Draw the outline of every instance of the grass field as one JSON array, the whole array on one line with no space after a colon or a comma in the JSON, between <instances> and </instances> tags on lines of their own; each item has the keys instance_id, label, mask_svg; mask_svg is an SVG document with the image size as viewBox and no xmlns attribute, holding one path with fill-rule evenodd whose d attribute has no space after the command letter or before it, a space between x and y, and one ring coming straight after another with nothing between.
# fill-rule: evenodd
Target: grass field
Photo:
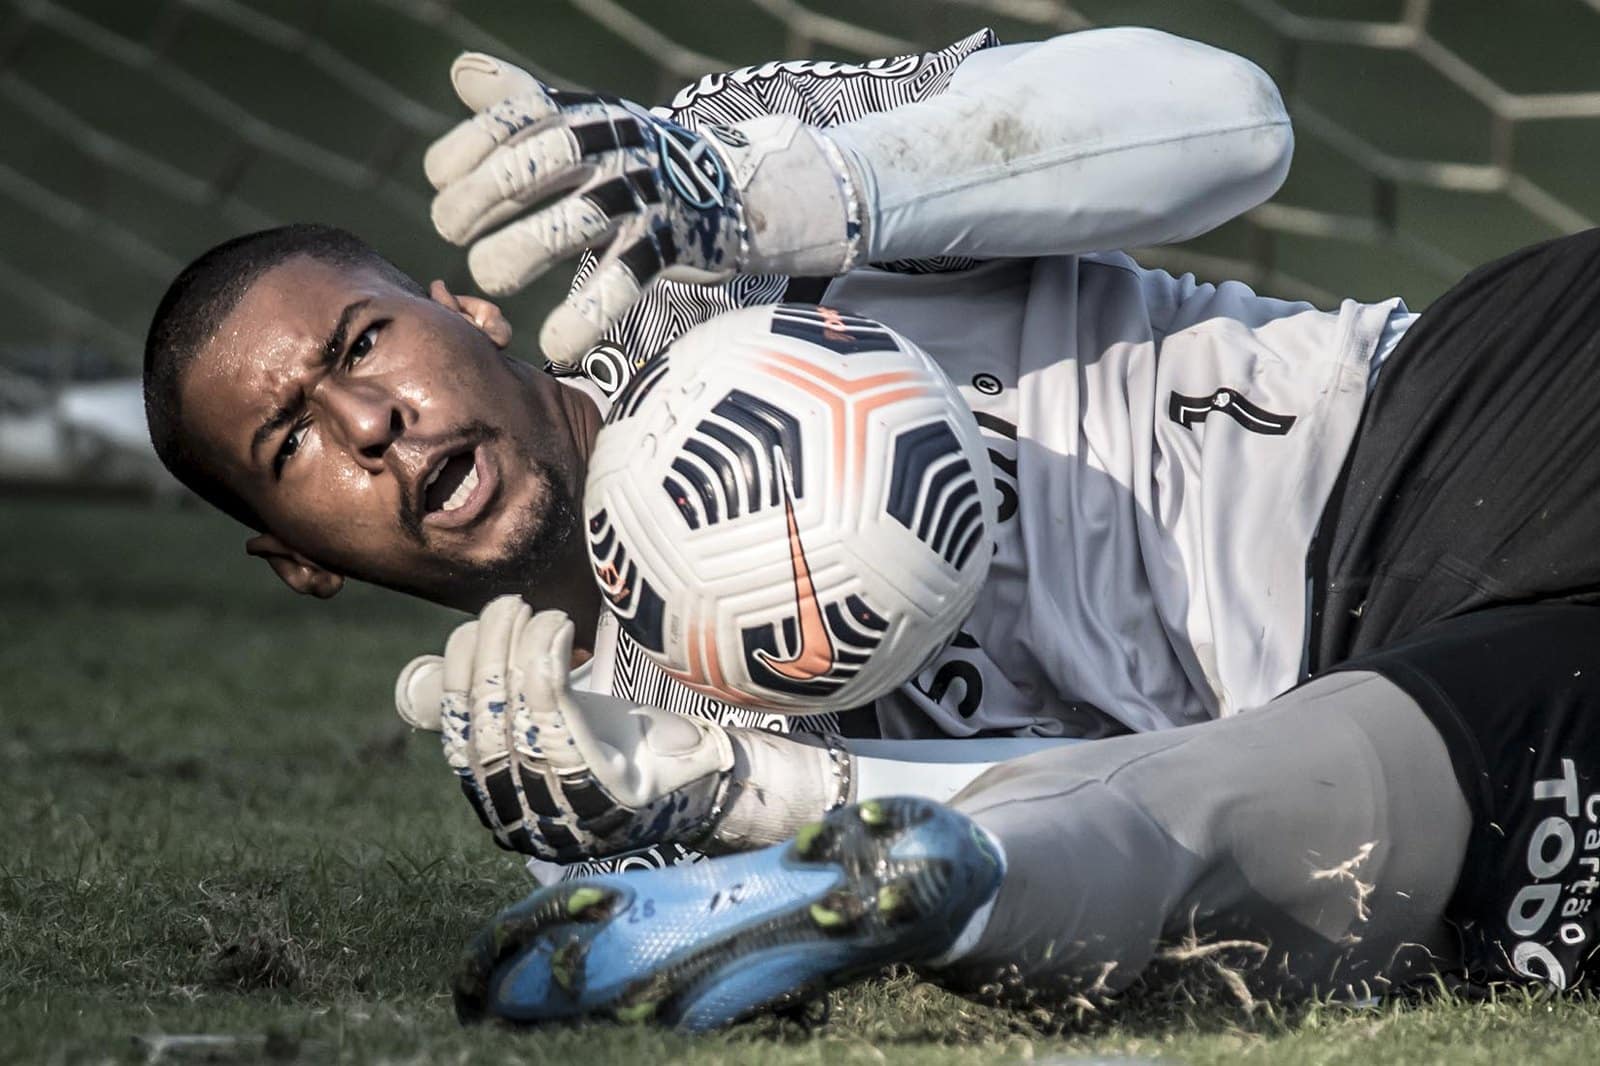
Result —
<instances>
[{"instance_id":1,"label":"grass field","mask_svg":"<svg viewBox=\"0 0 1600 1066\"><path fill-rule=\"evenodd\" d=\"M451 615L357 588L326 607L291 598L240 552L238 532L211 516L86 503L0 501L0 1035L0 1062L147 1061L152 1034L214 1034L240 1038L205 1061L613 1063L1045 1063L1092 1055L1125 1055L1191 1063L1594 1063L1600 1056L1600 1003L1518 995L1492 1004L1286 1011L1146 1002L1084 1018L983 1009L900 975L833 995L831 1020L816 1028L766 1021L702 1040L607 1026L539 1033L457 1028L444 986L458 948L486 916L527 887L518 866L488 845L444 774L433 738L407 734L390 709L390 679L411 653L441 642ZM161 1061L197 1061L171 1051Z\"/></svg>"}]
</instances>

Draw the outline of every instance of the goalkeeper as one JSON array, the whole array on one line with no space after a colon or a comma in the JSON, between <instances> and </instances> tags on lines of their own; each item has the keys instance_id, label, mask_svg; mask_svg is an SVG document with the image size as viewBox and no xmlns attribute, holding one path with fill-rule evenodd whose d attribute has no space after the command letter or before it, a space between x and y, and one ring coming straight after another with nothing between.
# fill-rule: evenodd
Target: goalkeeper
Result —
<instances>
[{"instance_id":1,"label":"goalkeeper","mask_svg":"<svg viewBox=\"0 0 1600 1066\"><path fill-rule=\"evenodd\" d=\"M547 353L614 387L638 353L590 344L627 312L671 335L697 303L670 285L738 278L699 301L712 307L748 277L842 274L827 298L891 323L941 360L997 439L1010 515L998 533L995 577L952 655L876 711L888 733L1084 735L1185 726L1044 751L984 772L947 809L923 800L869 801L805 826L792 844L706 864L549 888L500 919L459 989L463 1008L531 1020L599 1010L710 1026L812 983L892 960L921 963L961 982L1013 967L1026 978L1114 991L1139 975L1164 942L1197 932L1259 941L1253 980L1289 993L1395 981L1441 970L1576 983L1596 927L1587 904L1599 859L1592 699L1596 570L1584 504L1596 497L1582 462L1600 429L1582 400L1596 354L1582 293L1599 263L1592 235L1546 244L1477 271L1418 320L1395 301L1324 312L1154 273L1103 249L1185 238L1269 196L1288 167L1288 127L1272 85L1248 63L1154 33L1103 30L1018 49L968 49L949 90L828 132L773 116L697 134L613 100L557 94L482 56L458 63L457 87L480 113L429 153L437 225L461 243L485 288L508 290L583 245L610 243L542 335ZM568 665L593 655L587 683L618 695L624 644L606 650L570 507L597 406L493 356L509 331L490 304L434 289L426 302L360 244L303 228L240 239L191 265L159 308L146 361L153 437L179 476L264 532L251 545L299 590L330 595L348 573L470 609L505 591L572 617L500 599L450 640L443 669L447 753L501 841L559 860L680 842L740 851L867 789L862 759L659 711L617 715L568 686ZM579 762L550 766L520 750L492 711L510 701L573 739ZM914 256L989 257L942 274L851 268ZM848 94L897 70L814 72L817 97Z\"/></svg>"}]
</instances>

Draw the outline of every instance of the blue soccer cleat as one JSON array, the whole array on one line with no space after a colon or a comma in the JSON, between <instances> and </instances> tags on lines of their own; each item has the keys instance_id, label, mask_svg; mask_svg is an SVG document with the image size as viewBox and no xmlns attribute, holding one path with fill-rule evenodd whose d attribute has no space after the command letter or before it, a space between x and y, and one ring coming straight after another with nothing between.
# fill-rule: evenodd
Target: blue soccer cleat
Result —
<instances>
[{"instance_id":1,"label":"blue soccer cleat","mask_svg":"<svg viewBox=\"0 0 1600 1066\"><path fill-rule=\"evenodd\" d=\"M576 880L540 890L501 913L470 945L454 989L458 1015L464 1023L490 1016L527 1024L598 1015L628 1022L650 1020L692 1031L711 1029L892 963L927 961L949 948L977 909L993 896L1004 868L990 839L964 816L929 800L893 797L844 808L802 829L791 842L754 852L680 867Z\"/></svg>"}]
</instances>

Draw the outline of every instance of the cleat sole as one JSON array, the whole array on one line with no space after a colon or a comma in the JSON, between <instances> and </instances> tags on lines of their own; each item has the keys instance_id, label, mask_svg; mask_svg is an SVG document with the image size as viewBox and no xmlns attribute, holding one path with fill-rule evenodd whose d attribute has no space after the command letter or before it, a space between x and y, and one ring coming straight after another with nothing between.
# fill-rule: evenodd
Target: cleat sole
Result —
<instances>
[{"instance_id":1,"label":"cleat sole","mask_svg":"<svg viewBox=\"0 0 1600 1066\"><path fill-rule=\"evenodd\" d=\"M847 892L833 892L820 901L809 906L808 912L814 925L826 932L832 934L847 932L857 924L864 910L859 899Z\"/></svg>"},{"instance_id":2,"label":"cleat sole","mask_svg":"<svg viewBox=\"0 0 1600 1066\"><path fill-rule=\"evenodd\" d=\"M849 919L847 915L840 911L828 907L820 903L809 906L809 913L813 923L819 928L829 932L841 931L849 926Z\"/></svg>"},{"instance_id":3,"label":"cleat sole","mask_svg":"<svg viewBox=\"0 0 1600 1066\"><path fill-rule=\"evenodd\" d=\"M632 1005L616 1007L613 1011L613 1016L617 1021L627 1024L637 1024L653 1018L656 1013L658 1004L652 1001Z\"/></svg>"},{"instance_id":4,"label":"cleat sole","mask_svg":"<svg viewBox=\"0 0 1600 1066\"><path fill-rule=\"evenodd\" d=\"M875 901L878 912L886 917L900 914L908 909L909 902L901 885L890 883L879 888Z\"/></svg>"},{"instance_id":5,"label":"cleat sole","mask_svg":"<svg viewBox=\"0 0 1600 1066\"><path fill-rule=\"evenodd\" d=\"M550 962L551 975L556 984L569 994L573 992L581 978L583 961L585 956L585 945L578 937L572 937L552 954Z\"/></svg>"},{"instance_id":6,"label":"cleat sole","mask_svg":"<svg viewBox=\"0 0 1600 1066\"><path fill-rule=\"evenodd\" d=\"M471 1022L491 1014L519 1023L608 1018L621 1023L653 1022L697 1032L722 1026L762 1009L815 996L833 984L892 962L916 962L944 951L998 884L1002 862L965 817L924 799L894 798L844 808L802 829L792 843L699 864L554 886L507 910L472 944L454 988L459 1018Z\"/></svg>"}]
</instances>

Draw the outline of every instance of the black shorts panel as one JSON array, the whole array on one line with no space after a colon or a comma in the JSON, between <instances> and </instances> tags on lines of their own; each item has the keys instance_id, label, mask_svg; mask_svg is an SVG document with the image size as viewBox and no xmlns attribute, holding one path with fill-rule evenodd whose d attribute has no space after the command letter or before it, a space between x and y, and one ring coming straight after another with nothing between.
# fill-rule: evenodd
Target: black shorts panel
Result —
<instances>
[{"instance_id":1,"label":"black shorts panel","mask_svg":"<svg viewBox=\"0 0 1600 1066\"><path fill-rule=\"evenodd\" d=\"M1473 815L1473 829L1458 885L1446 915L1462 935L1469 978L1480 981L1535 979L1567 988L1600 982L1600 973L1585 974L1600 942L1600 749L1600 607L1552 604L1488 609L1433 624L1384 649L1344 663L1338 668L1373 670L1392 680L1416 700L1441 732Z\"/></svg>"},{"instance_id":2,"label":"black shorts panel","mask_svg":"<svg viewBox=\"0 0 1600 1066\"><path fill-rule=\"evenodd\" d=\"M1600 603L1600 229L1527 248L1473 272L1433 303L1406 333L1382 369L1323 515L1309 558L1311 597L1308 673L1317 673L1444 618L1499 604L1541 602Z\"/></svg>"}]
</instances>

